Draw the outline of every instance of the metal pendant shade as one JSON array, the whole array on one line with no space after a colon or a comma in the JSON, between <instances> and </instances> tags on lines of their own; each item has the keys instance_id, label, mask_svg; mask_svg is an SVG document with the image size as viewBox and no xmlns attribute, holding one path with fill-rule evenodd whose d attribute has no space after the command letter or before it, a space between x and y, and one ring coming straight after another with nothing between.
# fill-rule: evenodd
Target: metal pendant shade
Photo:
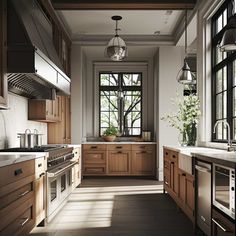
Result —
<instances>
[{"instance_id":1,"label":"metal pendant shade","mask_svg":"<svg viewBox=\"0 0 236 236\"><path fill-rule=\"evenodd\" d=\"M194 84L196 83L196 79L194 74L190 71L190 68L187 63L185 59L184 61L184 64L182 68L179 72L177 76L177 80L179 83L186 84Z\"/></svg>"},{"instance_id":2,"label":"metal pendant shade","mask_svg":"<svg viewBox=\"0 0 236 236\"><path fill-rule=\"evenodd\" d=\"M116 61L122 61L126 56L127 58L127 47L125 41L118 35L118 31L120 30L118 27L118 21L122 19L122 17L120 16L113 16L111 19L116 21L116 27L115 31L116 33L114 37L109 41L107 46L105 50L106 57L107 55L111 60Z\"/></svg>"},{"instance_id":3,"label":"metal pendant shade","mask_svg":"<svg viewBox=\"0 0 236 236\"><path fill-rule=\"evenodd\" d=\"M232 51L236 50L236 14L235 14L229 18L229 21L226 27L223 35L219 46L221 51L223 52Z\"/></svg>"},{"instance_id":4,"label":"metal pendant shade","mask_svg":"<svg viewBox=\"0 0 236 236\"><path fill-rule=\"evenodd\" d=\"M177 76L177 81L182 84L186 84L190 85L192 84L196 84L196 80L195 75L191 72L190 68L187 63L186 58L184 60L184 64L180 71L179 72ZM185 57L187 54L187 11L186 9L185 18Z\"/></svg>"}]
</instances>

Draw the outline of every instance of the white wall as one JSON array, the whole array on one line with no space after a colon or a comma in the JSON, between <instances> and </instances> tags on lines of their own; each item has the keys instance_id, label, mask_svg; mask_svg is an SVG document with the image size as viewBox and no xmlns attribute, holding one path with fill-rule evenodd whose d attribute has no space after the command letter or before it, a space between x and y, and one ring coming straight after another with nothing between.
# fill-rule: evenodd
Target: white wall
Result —
<instances>
[{"instance_id":1,"label":"white wall","mask_svg":"<svg viewBox=\"0 0 236 236\"><path fill-rule=\"evenodd\" d=\"M82 67L83 60L83 56L81 48L79 45L74 44L72 45L71 56L71 135L72 143L76 144L81 143L82 132L83 118L82 103L83 105L83 92L82 94L83 88L83 83L82 79L83 75L83 65Z\"/></svg>"},{"instance_id":2,"label":"white wall","mask_svg":"<svg viewBox=\"0 0 236 236\"><path fill-rule=\"evenodd\" d=\"M45 123L36 122L32 121L28 121L28 101L26 98L18 96L19 95L10 94L10 92L8 97L9 101L9 109L7 110L1 110L0 113L0 149L5 147L4 146L4 142L9 147L19 147L20 143L19 144L19 139L17 137L17 133L24 133L25 129L31 129L32 132L34 129L38 129L39 132L44 134L43 137L43 144L47 144L47 124Z\"/></svg>"},{"instance_id":3,"label":"white wall","mask_svg":"<svg viewBox=\"0 0 236 236\"><path fill-rule=\"evenodd\" d=\"M157 115L158 120L157 131L158 135L157 140L159 144L159 150L158 171L159 175L158 179L163 181L163 145L179 145L178 140L179 136L179 132L175 128L169 127L167 121L162 121L160 118L171 112L174 112L178 109L172 105L171 99L176 97L178 92L181 96L183 92L183 85L179 84L176 79L177 74L182 66L183 60L183 48L181 47L168 46L164 46L159 48L159 59L158 70L156 69L155 71L159 71L159 75L158 77L159 81L158 86L158 117Z\"/></svg>"}]
</instances>

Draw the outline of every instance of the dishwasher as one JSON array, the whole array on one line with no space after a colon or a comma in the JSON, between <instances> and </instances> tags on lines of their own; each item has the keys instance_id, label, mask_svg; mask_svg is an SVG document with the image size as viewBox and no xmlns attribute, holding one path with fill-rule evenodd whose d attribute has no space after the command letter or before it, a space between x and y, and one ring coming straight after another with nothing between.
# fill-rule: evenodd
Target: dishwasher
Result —
<instances>
[{"instance_id":1,"label":"dishwasher","mask_svg":"<svg viewBox=\"0 0 236 236\"><path fill-rule=\"evenodd\" d=\"M197 187L196 191L197 195L196 203L197 225L206 235L210 236L211 234L211 175L212 177L211 170L211 164L201 161L196 160L195 165L195 175Z\"/></svg>"}]
</instances>

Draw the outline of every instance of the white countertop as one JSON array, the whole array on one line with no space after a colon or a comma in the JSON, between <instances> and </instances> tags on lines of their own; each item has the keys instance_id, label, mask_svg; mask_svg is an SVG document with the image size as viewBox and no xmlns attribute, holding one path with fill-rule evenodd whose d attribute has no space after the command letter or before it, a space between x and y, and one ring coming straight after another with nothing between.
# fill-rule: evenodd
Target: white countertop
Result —
<instances>
[{"instance_id":1,"label":"white countertop","mask_svg":"<svg viewBox=\"0 0 236 236\"><path fill-rule=\"evenodd\" d=\"M26 152L28 153L18 153L14 152L10 153L9 152L5 153L3 152L1 153L0 154L0 167L2 167L13 164L17 163L34 159L35 159L46 156L45 155L45 153L39 152L40 153L31 152L33 153Z\"/></svg>"},{"instance_id":2,"label":"white countertop","mask_svg":"<svg viewBox=\"0 0 236 236\"><path fill-rule=\"evenodd\" d=\"M118 142L120 141L116 142L115 141L113 142L109 142L99 141L95 142L97 141L92 141L88 142L84 142L81 144L96 144L94 145L99 144L109 144L107 145L112 144L144 144L142 145L147 144L156 144L156 142L140 142L130 141L126 141Z\"/></svg>"},{"instance_id":3,"label":"white countertop","mask_svg":"<svg viewBox=\"0 0 236 236\"><path fill-rule=\"evenodd\" d=\"M176 151L182 154L189 156L189 157L194 156L204 156L209 158L213 158L217 160L222 160L236 163L236 152L229 152L226 150L213 148L201 147L194 147L188 146L190 147L173 146L169 145L171 146L164 146L164 148L167 148L171 150Z\"/></svg>"}]
</instances>

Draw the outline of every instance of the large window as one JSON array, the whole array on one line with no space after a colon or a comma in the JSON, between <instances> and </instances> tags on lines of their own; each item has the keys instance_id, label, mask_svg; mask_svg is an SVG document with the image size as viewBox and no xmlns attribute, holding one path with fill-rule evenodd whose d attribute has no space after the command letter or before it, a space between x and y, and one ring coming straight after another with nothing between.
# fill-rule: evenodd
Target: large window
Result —
<instances>
[{"instance_id":1,"label":"large window","mask_svg":"<svg viewBox=\"0 0 236 236\"><path fill-rule=\"evenodd\" d=\"M221 52L218 46L219 39L222 37L223 31L227 23L229 18L232 14L233 7L231 1L227 0L223 4L219 10L215 14L212 19L212 140L221 142L227 140L227 128L221 122L217 127L215 135L213 132L213 128L216 121L225 120L230 124L231 130L232 139L236 140L236 52Z\"/></svg>"},{"instance_id":2,"label":"large window","mask_svg":"<svg viewBox=\"0 0 236 236\"><path fill-rule=\"evenodd\" d=\"M104 72L99 74L99 82L100 108L99 131L101 136L107 127L113 125L118 129L121 136L137 136L141 134L142 126L142 73L108 73Z\"/></svg>"}]
</instances>

